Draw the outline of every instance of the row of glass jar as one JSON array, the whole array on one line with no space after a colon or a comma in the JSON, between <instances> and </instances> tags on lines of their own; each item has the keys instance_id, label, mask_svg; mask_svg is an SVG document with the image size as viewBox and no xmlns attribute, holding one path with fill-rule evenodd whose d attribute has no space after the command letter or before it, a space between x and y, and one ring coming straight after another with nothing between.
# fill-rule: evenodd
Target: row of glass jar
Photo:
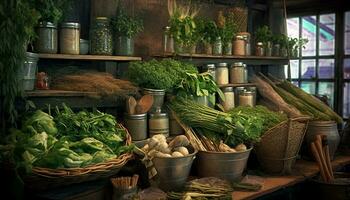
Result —
<instances>
[{"instance_id":1,"label":"row of glass jar","mask_svg":"<svg viewBox=\"0 0 350 200\"><path fill-rule=\"evenodd\" d=\"M262 42L258 42L255 47L255 55L258 56L274 56L287 57L288 55L287 49L286 48L282 48L281 49L280 44L274 44L273 46L271 42L268 42L264 45ZM293 55L297 54L296 55L297 57L298 53L299 52L293 52L294 53Z\"/></svg>"},{"instance_id":2,"label":"row of glass jar","mask_svg":"<svg viewBox=\"0 0 350 200\"><path fill-rule=\"evenodd\" d=\"M65 54L87 54L89 53L95 55L112 55L114 50L113 35L109 22L109 19L105 17L97 17L93 22L90 29L90 46L89 41L85 40L80 40L80 24L73 22L66 22L61 24L60 27L59 41L60 53ZM58 53L58 36L57 25L49 22L41 22L37 29L37 33L38 37L34 45L35 51L39 53L48 53L53 54ZM115 41L115 55L133 55L134 49L134 43L133 39L128 37L118 36Z\"/></svg>"},{"instance_id":3,"label":"row of glass jar","mask_svg":"<svg viewBox=\"0 0 350 200\"><path fill-rule=\"evenodd\" d=\"M235 84L238 83L248 83L248 72L246 64L245 64L241 62L235 62L228 67L228 63L223 63L211 64L207 64L202 67L202 71L205 72L209 72L217 83L217 84L221 85L231 83Z\"/></svg>"},{"instance_id":4,"label":"row of glass jar","mask_svg":"<svg viewBox=\"0 0 350 200\"><path fill-rule=\"evenodd\" d=\"M254 107L256 104L256 87L226 87L222 89L223 92L225 97L225 101L219 103L223 106L223 107L225 111L227 111L235 107L240 106L250 106Z\"/></svg>"}]
</instances>

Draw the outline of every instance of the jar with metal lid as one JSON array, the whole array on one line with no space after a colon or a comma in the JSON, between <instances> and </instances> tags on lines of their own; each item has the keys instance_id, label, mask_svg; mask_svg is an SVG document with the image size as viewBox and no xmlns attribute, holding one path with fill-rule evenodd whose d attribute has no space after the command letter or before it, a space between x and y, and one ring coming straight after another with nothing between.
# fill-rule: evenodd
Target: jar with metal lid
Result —
<instances>
[{"instance_id":1,"label":"jar with metal lid","mask_svg":"<svg viewBox=\"0 0 350 200\"><path fill-rule=\"evenodd\" d=\"M57 29L56 25L50 22L40 22L38 28L37 26L36 31L38 38L35 40L34 44L34 48L36 52L41 53L45 53L56 54L58 51Z\"/></svg>"},{"instance_id":2,"label":"jar with metal lid","mask_svg":"<svg viewBox=\"0 0 350 200\"><path fill-rule=\"evenodd\" d=\"M113 53L113 49L112 32L109 23L109 19L106 17L96 17L90 28L90 53L94 55L112 55Z\"/></svg>"},{"instance_id":3,"label":"jar with metal lid","mask_svg":"<svg viewBox=\"0 0 350 200\"><path fill-rule=\"evenodd\" d=\"M148 121L149 133L149 137L151 137L157 134L162 134L167 137L169 136L169 119L167 113L163 113L158 112L154 113L151 113L150 112Z\"/></svg>"},{"instance_id":4,"label":"jar with metal lid","mask_svg":"<svg viewBox=\"0 0 350 200\"><path fill-rule=\"evenodd\" d=\"M163 39L163 52L166 53L172 53L176 52L174 50L174 39L171 33L170 32L170 28L171 27L167 26L164 28Z\"/></svg>"},{"instance_id":5,"label":"jar with metal lid","mask_svg":"<svg viewBox=\"0 0 350 200\"><path fill-rule=\"evenodd\" d=\"M265 54L264 47L262 42L258 42L256 45L255 54L257 56L264 56Z\"/></svg>"},{"instance_id":6,"label":"jar with metal lid","mask_svg":"<svg viewBox=\"0 0 350 200\"><path fill-rule=\"evenodd\" d=\"M130 134L133 141L137 141L146 139L147 137L147 113L141 114L134 114L132 115L127 113L127 114L124 115L125 119L125 125Z\"/></svg>"},{"instance_id":7,"label":"jar with metal lid","mask_svg":"<svg viewBox=\"0 0 350 200\"><path fill-rule=\"evenodd\" d=\"M223 106L225 112L226 111L227 111L235 107L235 98L234 91L233 87L226 87L222 89L223 92L225 97L225 101L221 101L221 105Z\"/></svg>"},{"instance_id":8,"label":"jar with metal lid","mask_svg":"<svg viewBox=\"0 0 350 200\"><path fill-rule=\"evenodd\" d=\"M228 41L224 43L223 44L223 55L228 55L228 56L232 55L232 41L230 41L232 40Z\"/></svg>"},{"instance_id":9,"label":"jar with metal lid","mask_svg":"<svg viewBox=\"0 0 350 200\"><path fill-rule=\"evenodd\" d=\"M222 45L223 47L221 37L217 37L214 43L213 42L212 52L213 50L213 55L222 55Z\"/></svg>"},{"instance_id":10,"label":"jar with metal lid","mask_svg":"<svg viewBox=\"0 0 350 200\"><path fill-rule=\"evenodd\" d=\"M250 37L250 33L246 32L241 33L243 36L243 38L245 42L245 55L247 56L251 55L251 46Z\"/></svg>"},{"instance_id":11,"label":"jar with metal lid","mask_svg":"<svg viewBox=\"0 0 350 200\"><path fill-rule=\"evenodd\" d=\"M246 65L241 62L235 62L237 63L233 63L230 68L230 83L247 83L247 75L248 71L247 70Z\"/></svg>"},{"instance_id":12,"label":"jar with metal lid","mask_svg":"<svg viewBox=\"0 0 350 200\"><path fill-rule=\"evenodd\" d=\"M216 80L216 73L215 64L207 64L205 65L204 65L202 69L204 69L201 71L205 72L209 72L213 78L215 82Z\"/></svg>"},{"instance_id":13,"label":"jar with metal lid","mask_svg":"<svg viewBox=\"0 0 350 200\"><path fill-rule=\"evenodd\" d=\"M245 55L245 41L243 36L241 35L236 35L235 40L233 42L233 55L241 55L241 56Z\"/></svg>"},{"instance_id":14,"label":"jar with metal lid","mask_svg":"<svg viewBox=\"0 0 350 200\"><path fill-rule=\"evenodd\" d=\"M265 46L265 56L271 57L272 55L272 43L269 41L268 41Z\"/></svg>"},{"instance_id":15,"label":"jar with metal lid","mask_svg":"<svg viewBox=\"0 0 350 200\"><path fill-rule=\"evenodd\" d=\"M246 90L241 91L241 93L239 95L239 106L249 106L254 107L255 105L255 93L254 91L250 91L245 89Z\"/></svg>"},{"instance_id":16,"label":"jar with metal lid","mask_svg":"<svg viewBox=\"0 0 350 200\"><path fill-rule=\"evenodd\" d=\"M80 25L79 23L71 22L61 23L60 34L60 53L65 54L79 54L80 38Z\"/></svg>"},{"instance_id":17,"label":"jar with metal lid","mask_svg":"<svg viewBox=\"0 0 350 200\"><path fill-rule=\"evenodd\" d=\"M229 72L227 63L218 63L216 66L216 80L217 84L223 85L221 84L228 84L229 82Z\"/></svg>"}]
</instances>

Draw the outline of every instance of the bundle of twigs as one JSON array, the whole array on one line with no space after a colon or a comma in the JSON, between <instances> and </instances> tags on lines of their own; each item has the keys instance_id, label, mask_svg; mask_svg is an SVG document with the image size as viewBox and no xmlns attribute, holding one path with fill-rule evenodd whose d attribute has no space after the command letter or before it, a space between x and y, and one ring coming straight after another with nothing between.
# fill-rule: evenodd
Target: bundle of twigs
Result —
<instances>
[{"instance_id":1,"label":"bundle of twigs","mask_svg":"<svg viewBox=\"0 0 350 200\"><path fill-rule=\"evenodd\" d=\"M137 186L137 182L138 182L139 175L136 174L131 177L123 177L111 178L111 181L114 187L122 189L128 189L133 188Z\"/></svg>"},{"instance_id":2,"label":"bundle of twigs","mask_svg":"<svg viewBox=\"0 0 350 200\"><path fill-rule=\"evenodd\" d=\"M137 87L129 81L114 78L111 74L105 73L104 72L88 71L81 70L76 72L72 74L68 74L58 75L53 78L51 84L51 89L61 90L74 91L94 92L97 97L112 96L125 96L138 94L138 87Z\"/></svg>"}]
</instances>

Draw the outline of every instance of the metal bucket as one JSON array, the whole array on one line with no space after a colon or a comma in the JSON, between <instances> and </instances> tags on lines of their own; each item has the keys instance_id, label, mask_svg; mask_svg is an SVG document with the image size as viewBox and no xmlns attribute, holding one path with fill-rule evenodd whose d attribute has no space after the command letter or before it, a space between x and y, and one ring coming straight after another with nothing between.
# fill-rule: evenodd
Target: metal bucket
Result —
<instances>
[{"instance_id":1,"label":"metal bucket","mask_svg":"<svg viewBox=\"0 0 350 200\"><path fill-rule=\"evenodd\" d=\"M316 199L323 200L349 200L350 198L350 174L348 173L335 173L335 181L332 183L326 183L316 179L311 179L313 192L316 196Z\"/></svg>"},{"instance_id":2,"label":"metal bucket","mask_svg":"<svg viewBox=\"0 0 350 200\"><path fill-rule=\"evenodd\" d=\"M189 175L193 161L195 158L198 150L189 149L192 153L186 156L182 157L171 157L161 158L155 157L152 161L157 171L158 183L158 187L165 191L179 191L184 187Z\"/></svg>"},{"instance_id":3,"label":"metal bucket","mask_svg":"<svg viewBox=\"0 0 350 200\"><path fill-rule=\"evenodd\" d=\"M156 111L161 109L163 105L164 102L165 90L151 89L144 88L143 91L143 93L144 95L149 94L153 96L154 100L153 104L150 110L152 112L156 112Z\"/></svg>"},{"instance_id":4,"label":"metal bucket","mask_svg":"<svg viewBox=\"0 0 350 200\"><path fill-rule=\"evenodd\" d=\"M252 149L251 148L244 151L232 153L223 152L219 152L199 151L198 154L198 158L196 161L196 168L197 172L200 177L216 177L224 179L231 181L239 181L242 177L243 172L245 169L247 164L248 158Z\"/></svg>"}]
</instances>

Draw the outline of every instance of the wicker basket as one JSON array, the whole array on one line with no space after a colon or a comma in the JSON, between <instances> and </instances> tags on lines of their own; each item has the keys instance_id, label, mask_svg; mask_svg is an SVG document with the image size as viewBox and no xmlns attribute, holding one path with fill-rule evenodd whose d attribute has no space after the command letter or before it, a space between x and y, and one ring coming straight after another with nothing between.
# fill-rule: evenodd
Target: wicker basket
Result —
<instances>
[{"instance_id":1,"label":"wicker basket","mask_svg":"<svg viewBox=\"0 0 350 200\"><path fill-rule=\"evenodd\" d=\"M121 155L118 157L109 161L92 165L82 168L63 168L55 169L36 167L32 168L32 173L23 177L25 183L29 188L33 189L37 189L41 190L61 186L84 182L91 181L99 179L107 178L118 173L121 168L130 160L134 157L132 153L127 153ZM130 135L126 128L120 125L124 129L125 129L127 134L126 139L126 144L130 145L132 140Z\"/></svg>"},{"instance_id":2,"label":"wicker basket","mask_svg":"<svg viewBox=\"0 0 350 200\"><path fill-rule=\"evenodd\" d=\"M260 165L265 172L272 174L290 174L292 167L294 164L305 134L309 118L307 117L300 117L298 118L290 119L279 124L268 130L262 137L259 143L256 144L255 149Z\"/></svg>"}]
</instances>

